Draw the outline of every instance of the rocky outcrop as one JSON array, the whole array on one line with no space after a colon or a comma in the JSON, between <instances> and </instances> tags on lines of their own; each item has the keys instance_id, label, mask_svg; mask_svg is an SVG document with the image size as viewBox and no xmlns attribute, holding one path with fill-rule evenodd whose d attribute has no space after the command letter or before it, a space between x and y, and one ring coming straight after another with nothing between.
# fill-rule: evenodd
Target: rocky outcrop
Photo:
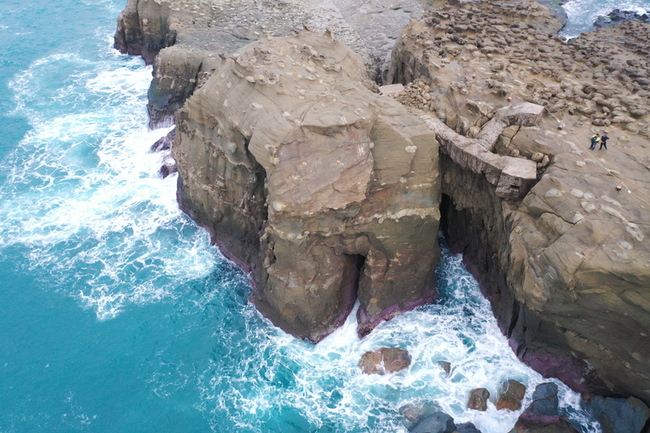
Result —
<instances>
[{"instance_id":1,"label":"rocky outcrop","mask_svg":"<svg viewBox=\"0 0 650 433\"><path fill-rule=\"evenodd\" d=\"M272 38L249 45L234 55L223 59L205 84L196 91L177 115L177 132L172 151L179 170L179 203L184 210L212 232L213 238L229 256L250 272L254 288L251 300L276 325L298 337L318 341L341 324L358 298L360 305L357 315L360 336L367 334L378 322L434 299L433 271L439 256L437 243L440 191L438 168L438 147L434 133L396 101L373 92L362 61L351 49L331 36L305 32L289 38Z\"/></svg>"},{"instance_id":2,"label":"rocky outcrop","mask_svg":"<svg viewBox=\"0 0 650 433\"><path fill-rule=\"evenodd\" d=\"M538 181L520 202L497 192L497 187L479 170L474 170L464 155L453 155L442 146L443 225L455 250L464 253L465 260L482 284L500 324L520 358L545 375L559 377L575 389L587 393L633 395L650 402L650 292L650 242L650 228L642 217L650 203L650 132L647 111L650 94L650 82L647 78L650 26L633 21L606 28L567 43L554 35L560 25L544 7L531 3L517 2L505 4L481 3L441 4L421 21L411 23L393 51L393 62L385 77L390 83L416 83L394 97L402 102L429 112L460 134L473 140L502 107L525 102L543 106L547 114L536 127L521 129L515 125L505 129L494 149L495 153L536 163ZM588 151L588 138L595 132L602 132L604 127L612 138L608 151Z\"/></svg>"},{"instance_id":3,"label":"rocky outcrop","mask_svg":"<svg viewBox=\"0 0 650 433\"><path fill-rule=\"evenodd\" d=\"M217 65L219 53L231 53L256 40L270 36L285 36L306 26L313 31L322 32L330 30L362 57L370 76L375 78L389 56L391 48L410 19L421 17L422 7L421 0L372 1L368 0L332 0L328 1L294 0L128 0L126 8L120 15L115 36L115 47L124 53L141 55L148 64L154 64L153 80L150 87L148 107L151 127L171 124L174 114L195 89Z\"/></svg>"},{"instance_id":4,"label":"rocky outcrop","mask_svg":"<svg viewBox=\"0 0 650 433\"><path fill-rule=\"evenodd\" d=\"M615 9L609 13L605 16L599 16L594 23L594 28L599 28L616 25L626 21L638 21L646 23L650 23L650 16L648 13L640 14L636 12L632 11L626 11L618 9Z\"/></svg>"},{"instance_id":5,"label":"rocky outcrop","mask_svg":"<svg viewBox=\"0 0 650 433\"><path fill-rule=\"evenodd\" d=\"M411 365L411 358L407 350L396 348L382 348L378 350L366 352L359 361L359 366L364 374L376 374L383 375L387 373L392 373L400 371Z\"/></svg>"}]
</instances>

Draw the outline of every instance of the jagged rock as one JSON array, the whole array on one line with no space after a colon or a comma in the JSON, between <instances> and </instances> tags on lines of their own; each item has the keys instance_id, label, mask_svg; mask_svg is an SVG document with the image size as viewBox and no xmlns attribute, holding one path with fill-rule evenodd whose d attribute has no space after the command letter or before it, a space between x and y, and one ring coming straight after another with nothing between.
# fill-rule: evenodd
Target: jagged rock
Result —
<instances>
[{"instance_id":1,"label":"jagged rock","mask_svg":"<svg viewBox=\"0 0 650 433\"><path fill-rule=\"evenodd\" d=\"M391 67L385 73L385 82L406 84L418 80L430 86L431 101L424 109L407 85L400 102L429 111L461 136L488 122L487 115L476 108L475 100L489 103L496 110L525 100L547 107L547 113L535 127L520 128L497 143L495 150L504 155L543 155L534 184L520 202L501 195L494 180L465 163L442 141L441 167L443 174L443 221L454 252L460 252L490 299L502 330L510 339L519 357L544 375L559 377L577 391L604 394L633 395L650 403L650 312L649 295L650 231L642 216L650 201L650 179L643 161L650 156L650 142L642 131L650 131L648 115L636 108L650 107L650 101L639 85L640 74L649 69L650 24L628 22L583 35L567 43L548 31L561 25L542 6L520 2L510 4L476 3L446 4L442 1L420 21L411 22L393 50ZM606 126L611 139L607 151L588 151L589 137ZM496 30L494 23L486 24L485 16L499 17L504 23L518 23L517 33L507 24ZM633 185L625 196L613 188L622 182ZM453 36L446 30L462 19L468 28L453 30ZM561 72L554 67L553 53L561 53ZM496 50L507 37L509 52ZM573 189L588 193L588 198L571 195ZM430 47L416 41L433 41ZM625 136L632 141L618 141Z\"/></svg>"},{"instance_id":2,"label":"jagged rock","mask_svg":"<svg viewBox=\"0 0 650 433\"><path fill-rule=\"evenodd\" d=\"M546 416L557 416L559 403L558 396L558 388L556 384L552 383L541 383L535 389L532 398L533 400L524 413Z\"/></svg>"},{"instance_id":3,"label":"jagged rock","mask_svg":"<svg viewBox=\"0 0 650 433\"><path fill-rule=\"evenodd\" d=\"M203 3L193 0L128 0L126 7L120 15L115 36L115 47L123 53L141 55L148 64L154 64L154 77L149 92L150 125L154 127L172 122L174 113L192 93L203 75L210 74L215 64L218 53L232 53L251 42L267 36L287 36L305 26L314 31L332 32L361 56L370 75L374 77L385 62L396 39L410 19L422 17L422 0L393 0L387 1L351 0L334 0L320 3L297 0L273 1L240 0Z\"/></svg>"},{"instance_id":4,"label":"jagged rock","mask_svg":"<svg viewBox=\"0 0 650 433\"><path fill-rule=\"evenodd\" d=\"M378 374L382 375L388 373L393 373L407 368L411 363L411 359L408 351L397 348L382 348L378 350L366 352L360 359L359 364L364 374Z\"/></svg>"},{"instance_id":5,"label":"jagged rock","mask_svg":"<svg viewBox=\"0 0 650 433\"><path fill-rule=\"evenodd\" d=\"M170 132L163 137L156 141L150 148L150 152L158 152L170 150L174 139L176 134L176 130L174 127Z\"/></svg>"},{"instance_id":6,"label":"jagged rock","mask_svg":"<svg viewBox=\"0 0 650 433\"><path fill-rule=\"evenodd\" d=\"M517 421L510 433L578 433L578 431L566 418L557 416L539 417L530 417L522 415Z\"/></svg>"},{"instance_id":7,"label":"jagged rock","mask_svg":"<svg viewBox=\"0 0 650 433\"><path fill-rule=\"evenodd\" d=\"M496 405L497 410L506 409L514 411L519 410L526 392L526 386L515 380L509 380L504 383L499 391L499 393Z\"/></svg>"},{"instance_id":8,"label":"jagged rock","mask_svg":"<svg viewBox=\"0 0 650 433\"><path fill-rule=\"evenodd\" d=\"M475 410L483 411L487 410L487 402L490 396L490 394L488 390L484 388L478 388L471 391L468 402L468 408Z\"/></svg>"},{"instance_id":9,"label":"jagged rock","mask_svg":"<svg viewBox=\"0 0 650 433\"><path fill-rule=\"evenodd\" d=\"M594 397L589 402L587 406L596 419L599 421L604 433L641 433L650 416L650 408L636 398L631 397L627 399L617 398L612 398Z\"/></svg>"},{"instance_id":10,"label":"jagged rock","mask_svg":"<svg viewBox=\"0 0 650 433\"><path fill-rule=\"evenodd\" d=\"M421 401L408 404L400 408L400 414L404 417L403 424L409 430L413 429L421 420L436 413L441 411L440 407L436 403L429 401Z\"/></svg>"},{"instance_id":11,"label":"jagged rock","mask_svg":"<svg viewBox=\"0 0 650 433\"><path fill-rule=\"evenodd\" d=\"M481 431L472 423L467 423L457 424L456 427L456 432L459 433L481 433Z\"/></svg>"},{"instance_id":12,"label":"jagged rock","mask_svg":"<svg viewBox=\"0 0 650 433\"><path fill-rule=\"evenodd\" d=\"M650 14L640 14L633 11L623 11L619 9L615 9L606 16L598 16L594 24L594 28L600 28L608 26L612 26L620 23L626 21L638 21L646 23L650 23Z\"/></svg>"},{"instance_id":13,"label":"jagged rock","mask_svg":"<svg viewBox=\"0 0 650 433\"><path fill-rule=\"evenodd\" d=\"M451 363L450 363L446 361L438 361L437 363L443 370L447 375L449 375L451 371Z\"/></svg>"},{"instance_id":14,"label":"jagged rock","mask_svg":"<svg viewBox=\"0 0 650 433\"><path fill-rule=\"evenodd\" d=\"M455 425L452 417L442 412L438 412L421 420L411 431L413 433L453 433L456 429L456 425Z\"/></svg>"},{"instance_id":15,"label":"jagged rock","mask_svg":"<svg viewBox=\"0 0 650 433\"><path fill-rule=\"evenodd\" d=\"M250 273L254 289L250 299L273 323L298 337L318 341L342 323L358 298L359 335L365 335L379 322L434 299L433 270L439 256L437 241L440 193L436 136L416 117L391 98L374 93L362 83L368 83L363 62L346 45L332 37L304 32L289 38L273 38L253 43L220 63L205 84L194 93L177 115L177 136L172 149L179 169L179 202L183 210L208 229L225 253Z\"/></svg>"}]
</instances>

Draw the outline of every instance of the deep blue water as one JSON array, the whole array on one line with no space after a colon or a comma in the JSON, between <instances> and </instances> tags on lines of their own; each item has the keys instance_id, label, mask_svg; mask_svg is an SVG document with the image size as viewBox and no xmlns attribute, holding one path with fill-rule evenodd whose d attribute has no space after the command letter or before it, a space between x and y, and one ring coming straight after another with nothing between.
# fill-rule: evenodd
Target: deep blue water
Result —
<instances>
[{"instance_id":1,"label":"deep blue water","mask_svg":"<svg viewBox=\"0 0 650 433\"><path fill-rule=\"evenodd\" d=\"M298 341L273 327L245 302L250 290L246 277L209 245L208 236L178 210L175 200L175 178L160 179L157 174L161 155L148 153L149 146L167 130L148 131L145 104L151 72L139 59L121 55L111 48L116 17L125 4L123 0L63 0L55 2L4 0L0 3L0 118L0 433L55 432L373 432L404 431L397 410L406 403L424 400L435 401L458 422L472 421L485 433L508 432L519 414L490 408L484 413L465 410L469 389L482 386L495 393L502 380L518 379L532 388L543 379L515 359L490 313L490 309L458 258L446 254L438 270L441 301L385 323L360 342L356 337L354 319L317 346ZM361 354L386 344L409 349L414 362L407 372L385 377L361 376L356 365ZM600 431L578 407L579 398L562 386L562 407L587 433ZM455 366L450 378L445 376L436 363L443 359Z\"/></svg>"}]
</instances>

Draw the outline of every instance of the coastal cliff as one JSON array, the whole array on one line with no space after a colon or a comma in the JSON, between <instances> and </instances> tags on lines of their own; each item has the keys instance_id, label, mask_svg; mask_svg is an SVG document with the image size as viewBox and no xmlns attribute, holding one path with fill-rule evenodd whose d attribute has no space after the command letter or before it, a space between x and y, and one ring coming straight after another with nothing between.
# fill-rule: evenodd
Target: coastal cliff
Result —
<instances>
[{"instance_id":1,"label":"coastal cliff","mask_svg":"<svg viewBox=\"0 0 650 433\"><path fill-rule=\"evenodd\" d=\"M272 38L252 44L224 59L204 85L200 87L177 114L177 135L172 149L179 169L179 202L182 208L208 229L227 254L251 272L254 289L251 301L275 324L298 337L318 341L343 323L358 298L360 305L357 316L360 336L366 334L380 321L434 299L433 271L439 255L436 239L439 223L439 200L438 147L433 132L395 100L373 92L360 57L335 38L306 31L289 38Z\"/></svg>"},{"instance_id":2,"label":"coastal cliff","mask_svg":"<svg viewBox=\"0 0 650 433\"><path fill-rule=\"evenodd\" d=\"M443 226L455 250L462 253L492 303L494 312L519 357L545 375L559 377L576 390L598 394L631 395L650 401L650 341L647 333L650 326L650 235L645 216L650 205L650 147L647 110L650 93L647 58L650 26L631 22L583 36L568 44L553 35L560 25L544 7L532 5L463 4L439 6L420 21L411 23L396 46L386 80L405 84L419 78L431 89L426 100L414 85L396 97L409 105L434 112L450 126L470 137L502 107L522 100L544 105L549 113L536 128L508 127L493 150L497 153L537 161L539 180L522 201L504 200L486 176L455 162L448 151L441 156ZM611 138L607 150L589 150L589 137L606 130Z\"/></svg>"},{"instance_id":3,"label":"coastal cliff","mask_svg":"<svg viewBox=\"0 0 650 433\"><path fill-rule=\"evenodd\" d=\"M125 52L142 54L149 63L157 50L149 106L152 125L168 121L179 107L174 155L179 167L179 201L186 212L211 231L214 241L250 273L255 286L252 300L272 321L297 336L317 341L342 322L356 296L360 301L360 335L383 319L434 297L427 277L437 258L438 204L442 193L441 223L456 251L462 252L492 303L496 317L519 357L545 375L559 377L576 390L595 394L636 396L650 403L650 245L646 217L650 200L648 24L627 23L588 34L568 43L555 36L562 24L545 8L530 2L437 4L422 19L411 22L393 50L390 65L382 72L384 83L411 84L393 97L411 108L411 113L373 92L367 78L375 75L391 45L389 36L379 48L369 34L336 16L328 20L297 2L267 3L260 19L244 14L246 2L221 2L130 0L118 27L115 44ZM534 127L507 126L490 151L500 158L516 158L537 172L500 190L496 180L447 149L441 132L426 123L427 117L438 119L464 138L475 139L500 109L524 101L544 107L546 114ZM275 36L286 35L304 23L317 30L332 27L340 45L349 44L361 57L341 56L333 38L304 33L289 39L296 53L282 63L307 84L278 91L284 79L278 63L287 50ZM606 130L611 138L607 150L588 150L590 135ZM332 95L323 108L329 123L308 113L324 92ZM233 53L260 36L262 40L233 55L219 56L221 52Z\"/></svg>"}]
</instances>

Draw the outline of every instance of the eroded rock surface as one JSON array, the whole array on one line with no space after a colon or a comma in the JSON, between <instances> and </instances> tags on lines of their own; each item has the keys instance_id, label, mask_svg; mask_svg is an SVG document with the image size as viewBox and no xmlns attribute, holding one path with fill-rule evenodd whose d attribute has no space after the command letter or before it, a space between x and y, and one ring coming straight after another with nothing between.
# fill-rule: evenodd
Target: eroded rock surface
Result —
<instances>
[{"instance_id":1,"label":"eroded rock surface","mask_svg":"<svg viewBox=\"0 0 650 433\"><path fill-rule=\"evenodd\" d=\"M358 313L359 334L363 336L381 321L434 299L433 271L439 256L437 241L440 192L438 166L438 147L434 133L396 101L373 92L362 59L333 36L304 32L290 38L270 38L247 46L233 56L222 59L211 76L178 113L176 140L172 148L179 170L179 201L182 208L208 229L227 254L251 272L254 288L251 300L274 324L301 338L318 341L343 322L357 298L361 304Z\"/></svg>"},{"instance_id":2,"label":"eroded rock surface","mask_svg":"<svg viewBox=\"0 0 650 433\"><path fill-rule=\"evenodd\" d=\"M370 76L374 78L389 58L391 48L410 19L422 17L422 0L182 0L129 0L125 9L120 15L115 40L115 47L125 53L142 55L148 64L154 64L154 77L149 92L149 110L151 127L172 123L175 112L217 65L219 53L231 53L256 40L270 36L287 36L294 31L302 30L303 26L320 33L329 29L361 56Z\"/></svg>"},{"instance_id":3,"label":"eroded rock surface","mask_svg":"<svg viewBox=\"0 0 650 433\"><path fill-rule=\"evenodd\" d=\"M364 353L359 362L361 369L364 374L376 374L383 375L387 373L392 373L400 371L411 365L411 358L407 350L396 348L381 348L381 349Z\"/></svg>"},{"instance_id":4,"label":"eroded rock surface","mask_svg":"<svg viewBox=\"0 0 650 433\"><path fill-rule=\"evenodd\" d=\"M409 105L435 113L440 120L460 134L473 139L501 107L526 102L543 106L548 114L535 128L507 127L494 148L495 153L536 163L539 180L521 202L504 199L483 173L464 167L444 152L441 157L443 195L443 224L456 251L464 252L466 262L481 281L505 334L510 337L519 357L545 375L559 377L575 389L584 392L631 395L650 402L650 228L646 220L650 206L650 151L648 111L650 92L648 56L650 26L636 21L602 29L566 43L554 34L561 25L546 8L526 1L505 4L485 3L438 4L423 20L411 23L393 51L393 62L385 77L390 82L410 84L394 97ZM589 136L606 130L612 138L606 151L588 151Z\"/></svg>"}]
</instances>

